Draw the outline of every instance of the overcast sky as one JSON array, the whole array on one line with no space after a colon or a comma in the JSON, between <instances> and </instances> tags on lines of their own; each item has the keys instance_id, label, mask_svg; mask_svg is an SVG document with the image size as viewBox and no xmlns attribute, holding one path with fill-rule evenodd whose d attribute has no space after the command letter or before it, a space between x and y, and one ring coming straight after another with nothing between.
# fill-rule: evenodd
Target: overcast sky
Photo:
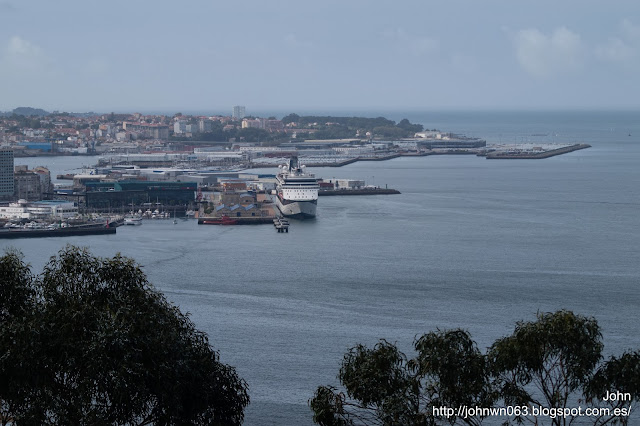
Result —
<instances>
[{"instance_id":1,"label":"overcast sky","mask_svg":"<svg viewBox=\"0 0 640 426\"><path fill-rule=\"evenodd\" d=\"M419 110L456 109L552 109L575 108L599 109L640 108L640 0L507 0L429 1L323 0L311 2L302 0L184 1L0 0L0 111L26 106L69 111L229 111L233 105L245 105L248 110L336 109Z\"/></svg>"}]
</instances>

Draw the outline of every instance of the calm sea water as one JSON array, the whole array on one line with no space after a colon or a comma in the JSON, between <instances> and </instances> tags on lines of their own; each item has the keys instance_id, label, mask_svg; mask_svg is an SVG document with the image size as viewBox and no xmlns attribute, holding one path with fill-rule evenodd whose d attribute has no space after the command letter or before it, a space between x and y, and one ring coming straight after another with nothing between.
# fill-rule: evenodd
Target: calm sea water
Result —
<instances>
[{"instance_id":1,"label":"calm sea water","mask_svg":"<svg viewBox=\"0 0 640 426\"><path fill-rule=\"evenodd\" d=\"M640 348L640 267L638 248L640 241L640 114L631 112L421 113L387 114L397 120L404 117L432 128L486 138L490 141L574 141L591 143L592 148L544 160L489 160L472 156L400 158L384 162L358 163L342 168L312 169L320 177L356 178L400 190L402 195L320 198L317 220L292 223L289 234L277 234L272 226L241 227L198 226L193 222L148 221L141 227L120 228L114 236L58 238L1 242L20 249L37 270L66 243L88 246L98 255L111 256L120 252L141 262L152 283L192 318L198 327L208 333L223 362L234 365L249 384L252 401L246 413L246 425L299 425L312 424L307 402L318 385L338 385L336 377L344 351L357 343L373 344L382 337L410 352L413 338L431 330L459 327L469 330L482 349L513 330L516 320L534 320L536 312L566 308L597 319L602 328L607 355ZM55 159L54 174L90 163L86 158ZM46 159L29 159L29 165L46 164Z\"/></svg>"}]
</instances>

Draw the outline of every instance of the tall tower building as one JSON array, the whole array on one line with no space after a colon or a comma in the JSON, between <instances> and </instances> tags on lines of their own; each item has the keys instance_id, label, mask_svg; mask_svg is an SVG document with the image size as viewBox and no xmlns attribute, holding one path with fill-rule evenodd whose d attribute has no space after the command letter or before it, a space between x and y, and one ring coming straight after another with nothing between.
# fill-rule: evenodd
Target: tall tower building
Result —
<instances>
[{"instance_id":1,"label":"tall tower building","mask_svg":"<svg viewBox=\"0 0 640 426\"><path fill-rule=\"evenodd\" d=\"M233 110L232 118L236 120L242 120L245 116L245 106L235 106L234 105Z\"/></svg>"},{"instance_id":2,"label":"tall tower building","mask_svg":"<svg viewBox=\"0 0 640 426\"><path fill-rule=\"evenodd\" d=\"M12 199L14 195L14 161L13 150L8 147L0 147L0 199Z\"/></svg>"}]
</instances>

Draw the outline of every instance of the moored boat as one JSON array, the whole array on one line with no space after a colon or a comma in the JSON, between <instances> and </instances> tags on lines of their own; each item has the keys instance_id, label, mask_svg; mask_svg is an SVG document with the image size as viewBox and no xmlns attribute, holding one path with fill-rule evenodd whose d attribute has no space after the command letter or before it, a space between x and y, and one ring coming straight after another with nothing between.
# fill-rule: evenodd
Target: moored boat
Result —
<instances>
[{"instance_id":1,"label":"moored boat","mask_svg":"<svg viewBox=\"0 0 640 426\"><path fill-rule=\"evenodd\" d=\"M201 221L202 224L223 225L234 225L238 223L239 222L235 219L231 218L227 216L222 216L220 217L216 217L206 218Z\"/></svg>"},{"instance_id":2,"label":"moored boat","mask_svg":"<svg viewBox=\"0 0 640 426\"><path fill-rule=\"evenodd\" d=\"M298 218L312 218L316 216L319 185L317 180L313 174L307 173L305 165L300 165L296 156L290 158L288 165L280 166L280 170L276 177L277 181L276 196L276 205L283 216Z\"/></svg>"},{"instance_id":3,"label":"moored boat","mask_svg":"<svg viewBox=\"0 0 640 426\"><path fill-rule=\"evenodd\" d=\"M129 216L125 217L124 221L124 225L135 226L143 225L142 224L142 218L139 216L132 215L134 216Z\"/></svg>"}]
</instances>

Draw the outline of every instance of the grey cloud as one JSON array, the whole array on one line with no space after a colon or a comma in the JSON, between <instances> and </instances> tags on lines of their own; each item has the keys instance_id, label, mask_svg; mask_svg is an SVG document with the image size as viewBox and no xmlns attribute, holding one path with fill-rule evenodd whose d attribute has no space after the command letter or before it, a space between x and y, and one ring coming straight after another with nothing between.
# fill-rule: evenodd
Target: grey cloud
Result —
<instances>
[{"instance_id":1,"label":"grey cloud","mask_svg":"<svg viewBox=\"0 0 640 426\"><path fill-rule=\"evenodd\" d=\"M382 33L383 38L393 43L396 49L402 53L409 54L415 57L423 56L434 53L439 49L439 43L437 39L429 37L414 35L401 28L389 29Z\"/></svg>"},{"instance_id":2,"label":"grey cloud","mask_svg":"<svg viewBox=\"0 0 640 426\"><path fill-rule=\"evenodd\" d=\"M513 38L517 61L525 71L535 77L544 78L576 70L582 67L585 60L585 48L580 36L564 27L560 27L547 36L536 28L517 31Z\"/></svg>"}]
</instances>

